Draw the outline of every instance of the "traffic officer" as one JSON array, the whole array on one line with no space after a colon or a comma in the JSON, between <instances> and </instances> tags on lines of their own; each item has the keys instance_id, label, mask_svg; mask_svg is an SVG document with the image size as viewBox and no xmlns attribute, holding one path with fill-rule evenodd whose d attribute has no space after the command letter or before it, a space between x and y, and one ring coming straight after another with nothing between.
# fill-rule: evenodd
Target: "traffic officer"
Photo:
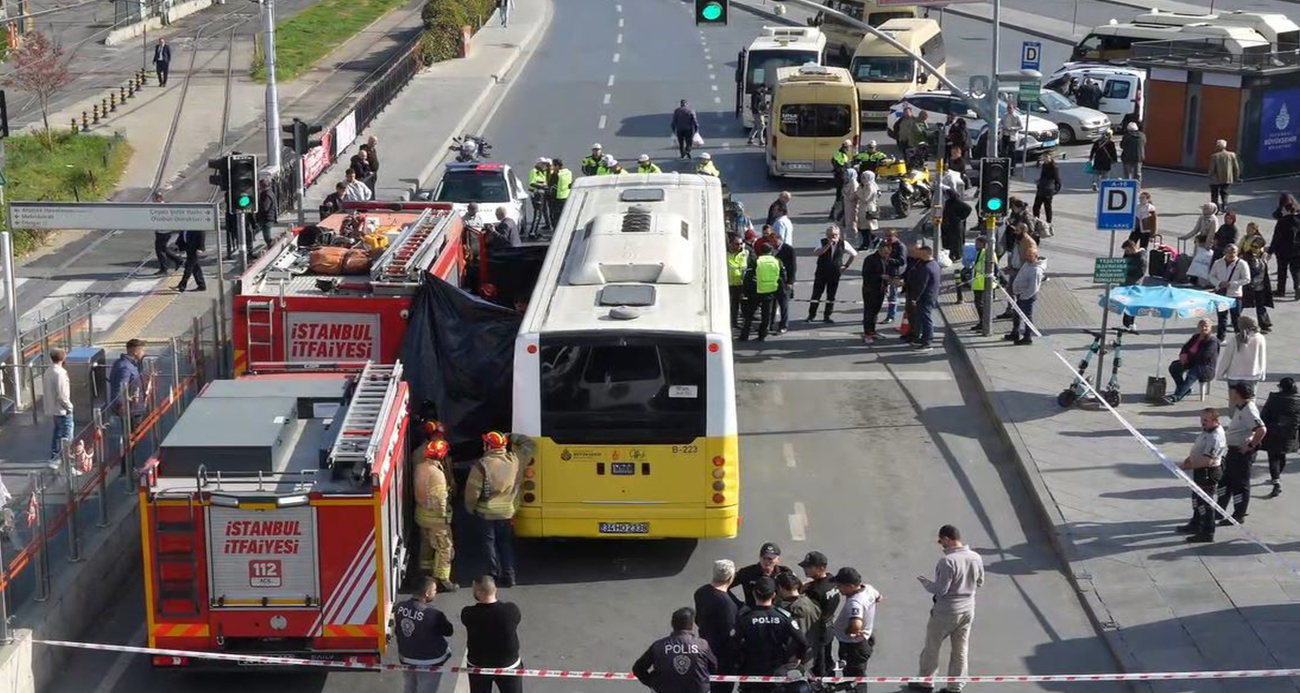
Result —
<instances>
[{"instance_id":1,"label":"traffic officer","mask_svg":"<svg viewBox=\"0 0 1300 693\"><path fill-rule=\"evenodd\" d=\"M756 243L758 255L748 273L748 278L745 285L746 295L744 318L738 341L747 341L756 310L760 312L760 322L758 330L758 341L765 341L771 321L773 305L778 291L783 289L786 284L786 276L783 264L773 256L771 246L765 243L760 245ZM737 581L745 592L747 603L752 603L750 597L752 593L748 583L741 582L742 571L737 576ZM779 558L779 548L773 556ZM763 545L766 549L770 543Z\"/></svg>"},{"instance_id":2,"label":"traffic officer","mask_svg":"<svg viewBox=\"0 0 1300 693\"><path fill-rule=\"evenodd\" d=\"M744 276L750 262L750 253L739 235L734 233L728 234L727 271L730 305L730 324L733 329L739 327L740 312L744 302Z\"/></svg>"},{"instance_id":3,"label":"traffic officer","mask_svg":"<svg viewBox=\"0 0 1300 693\"><path fill-rule=\"evenodd\" d=\"M422 578L416 591L411 598L394 606L394 619L400 663L413 666L434 667L443 665L451 658L448 637L453 635L454 628L444 614L431 603L437 591L437 581L427 576ZM437 693L443 672L403 670L404 693Z\"/></svg>"},{"instance_id":4,"label":"traffic officer","mask_svg":"<svg viewBox=\"0 0 1300 693\"><path fill-rule=\"evenodd\" d=\"M583 175L597 175L601 162L605 155L600 143L594 143L591 148L591 154L583 158L580 165L580 169Z\"/></svg>"},{"instance_id":5,"label":"traffic officer","mask_svg":"<svg viewBox=\"0 0 1300 693\"><path fill-rule=\"evenodd\" d=\"M421 570L435 579L439 590L445 592L455 591L457 587L450 580L454 549L451 527L452 510L450 476L447 472L449 445L442 437L431 437L423 447L414 471L415 522L422 532L419 560ZM437 422L428 422L440 427Z\"/></svg>"},{"instance_id":6,"label":"traffic officer","mask_svg":"<svg viewBox=\"0 0 1300 693\"><path fill-rule=\"evenodd\" d=\"M712 162L710 153L705 152L700 154L695 171L696 174L712 176L716 178L720 178L720 172Z\"/></svg>"},{"instance_id":7,"label":"traffic officer","mask_svg":"<svg viewBox=\"0 0 1300 693\"><path fill-rule=\"evenodd\" d=\"M822 617L820 626L821 632L825 634L824 644L815 657L813 673L820 676L830 676L834 671L833 646L831 631L833 619L839 605L839 591L828 570L829 561L824 553L817 551L809 551L799 565L808 579L801 591L819 607ZM812 641L816 632L808 632L807 637Z\"/></svg>"},{"instance_id":8,"label":"traffic officer","mask_svg":"<svg viewBox=\"0 0 1300 693\"><path fill-rule=\"evenodd\" d=\"M831 157L835 189L835 198L830 215L831 220L839 219L842 215L844 178L852 156L851 150L853 145L851 140L845 140Z\"/></svg>"},{"instance_id":9,"label":"traffic officer","mask_svg":"<svg viewBox=\"0 0 1300 693\"><path fill-rule=\"evenodd\" d=\"M840 592L842 605L836 613L832 626L834 636L838 643L838 658L843 664L843 675L848 677L865 676L868 662L873 653L875 641L873 635L876 606L884 597L873 586L863 583L860 573L852 567L843 567L837 573L834 580ZM856 693L866 693L866 684L856 684L852 690Z\"/></svg>"},{"instance_id":10,"label":"traffic officer","mask_svg":"<svg viewBox=\"0 0 1300 693\"><path fill-rule=\"evenodd\" d=\"M984 271L986 259L987 247L987 236L983 234L975 238L976 255L971 274L970 282L978 318L971 331L976 332L982 330L984 305L983 298L985 291L991 289L996 291L998 287L996 276L996 269L999 259L995 254L993 261L994 274L992 278L986 276Z\"/></svg>"},{"instance_id":11,"label":"traffic officer","mask_svg":"<svg viewBox=\"0 0 1300 693\"><path fill-rule=\"evenodd\" d=\"M531 196L533 214L539 219L543 220L549 229L550 214L547 205L551 160L545 157L539 157L528 175L528 185Z\"/></svg>"},{"instance_id":12,"label":"traffic officer","mask_svg":"<svg viewBox=\"0 0 1300 693\"><path fill-rule=\"evenodd\" d=\"M788 613L774 606L776 587L774 579L764 576L755 581L754 590L756 605L738 614L733 643L739 674L765 676L774 675L790 663L800 661L806 655L807 645L805 637ZM742 684L739 691L766 691L767 687L762 684Z\"/></svg>"},{"instance_id":13,"label":"traffic officer","mask_svg":"<svg viewBox=\"0 0 1300 693\"><path fill-rule=\"evenodd\" d=\"M600 160L596 171L596 175L603 175L623 173L624 172L621 166L613 156L606 154Z\"/></svg>"},{"instance_id":14,"label":"traffic officer","mask_svg":"<svg viewBox=\"0 0 1300 693\"><path fill-rule=\"evenodd\" d=\"M481 519L481 541L487 558L489 574L495 578L496 584L504 588L514 587L516 578L513 528L510 522L515 513L521 472L520 457L531 457L532 440L525 436L492 431L483 435L484 453L471 467L466 484L464 500L467 511Z\"/></svg>"},{"instance_id":15,"label":"traffic officer","mask_svg":"<svg viewBox=\"0 0 1300 693\"><path fill-rule=\"evenodd\" d=\"M638 158L637 173L661 173L662 169L652 162L647 154L643 153Z\"/></svg>"},{"instance_id":16,"label":"traffic officer","mask_svg":"<svg viewBox=\"0 0 1300 693\"><path fill-rule=\"evenodd\" d=\"M889 157L877 149L878 145L876 140L871 140L865 149L857 153L854 158L856 164L867 164L869 168L873 169L886 161Z\"/></svg>"},{"instance_id":17,"label":"traffic officer","mask_svg":"<svg viewBox=\"0 0 1300 693\"><path fill-rule=\"evenodd\" d=\"M710 689L709 675L718 672L718 662L708 643L695 632L695 610L689 607L683 607L674 611L671 618L672 633L668 636L655 641L633 665L632 671L638 680L656 693L708 693Z\"/></svg>"},{"instance_id":18,"label":"traffic officer","mask_svg":"<svg viewBox=\"0 0 1300 693\"><path fill-rule=\"evenodd\" d=\"M552 198L550 207L551 213L551 221L550 225L553 230L557 227L559 218L570 193L573 180L573 174L564 164L563 159L555 158L552 163L552 174L553 182L551 192Z\"/></svg>"}]
</instances>

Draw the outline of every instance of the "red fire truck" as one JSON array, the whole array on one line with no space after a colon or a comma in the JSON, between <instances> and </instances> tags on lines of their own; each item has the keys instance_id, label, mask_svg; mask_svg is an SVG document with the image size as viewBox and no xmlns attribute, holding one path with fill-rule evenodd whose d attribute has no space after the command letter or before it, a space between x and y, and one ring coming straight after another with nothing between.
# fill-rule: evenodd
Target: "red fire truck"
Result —
<instances>
[{"instance_id":1,"label":"red fire truck","mask_svg":"<svg viewBox=\"0 0 1300 693\"><path fill-rule=\"evenodd\" d=\"M407 469L408 392L400 363L280 365L273 371L209 383L191 404L144 467L138 492L149 647L302 657L346 664L377 664L385 649L391 609L407 563L406 521L403 509ZM155 655L153 664L162 667L211 666L210 660Z\"/></svg>"},{"instance_id":2,"label":"red fire truck","mask_svg":"<svg viewBox=\"0 0 1300 693\"><path fill-rule=\"evenodd\" d=\"M344 234L347 228L360 228L373 237L382 236L389 245L364 274L339 276L313 273L309 265L310 248L300 247L299 240L305 229L296 229L279 241L240 277L234 289L232 342L235 375L262 363L297 363L348 360L393 363L398 356L412 299L424 276L433 275L458 286L465 266L462 221L449 204L421 202L389 203L346 203L344 210L321 221L316 227L327 233Z\"/></svg>"}]
</instances>

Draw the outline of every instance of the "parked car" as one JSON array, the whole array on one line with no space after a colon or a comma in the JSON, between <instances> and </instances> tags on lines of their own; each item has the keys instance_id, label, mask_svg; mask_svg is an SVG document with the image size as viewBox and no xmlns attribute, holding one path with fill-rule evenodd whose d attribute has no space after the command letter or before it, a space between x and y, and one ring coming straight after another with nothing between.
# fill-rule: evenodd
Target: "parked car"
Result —
<instances>
[{"instance_id":1,"label":"parked car","mask_svg":"<svg viewBox=\"0 0 1300 693\"><path fill-rule=\"evenodd\" d=\"M1039 93L1039 99L1029 109L1031 113L1054 122L1058 128L1060 144L1065 145L1081 142L1090 142L1099 139L1106 130L1112 127L1112 123L1106 114L1098 110L1078 106L1060 93L1049 89L1042 89ZM1001 91L1010 98L1015 98L1018 91L1016 87L1004 87Z\"/></svg>"},{"instance_id":2,"label":"parked car","mask_svg":"<svg viewBox=\"0 0 1300 693\"><path fill-rule=\"evenodd\" d=\"M914 116L923 111L928 113L927 125L931 130L943 126L949 114L965 119L972 144L987 127L984 120L959 97L946 90L916 92L908 95L892 107L886 121L886 130L890 137L897 139L897 121L901 118L904 105L910 105ZM1031 113L1028 117L1028 129L1017 136L1015 144L1015 155L1033 158L1058 146L1059 135L1057 127L1054 123ZM1006 103L999 100L999 116L1006 114Z\"/></svg>"},{"instance_id":3,"label":"parked car","mask_svg":"<svg viewBox=\"0 0 1300 693\"><path fill-rule=\"evenodd\" d=\"M463 214L471 201L479 204L476 220L481 224L491 224L497 221L495 214L497 207L505 206L508 217L517 220L523 228L526 207L531 195L509 165L498 163L475 162L471 163L452 162L446 165L441 179L431 194L421 195L422 198L440 202L450 202L458 214Z\"/></svg>"},{"instance_id":4,"label":"parked car","mask_svg":"<svg viewBox=\"0 0 1300 693\"><path fill-rule=\"evenodd\" d=\"M1068 96L1071 77L1080 85L1085 77L1098 82L1102 90L1101 102L1098 109L1109 117L1113 125L1118 126L1126 116L1135 113L1140 123L1144 118L1144 108L1143 95L1146 78L1146 70L1138 68L1105 64L1067 63L1047 79L1043 87Z\"/></svg>"}]
</instances>

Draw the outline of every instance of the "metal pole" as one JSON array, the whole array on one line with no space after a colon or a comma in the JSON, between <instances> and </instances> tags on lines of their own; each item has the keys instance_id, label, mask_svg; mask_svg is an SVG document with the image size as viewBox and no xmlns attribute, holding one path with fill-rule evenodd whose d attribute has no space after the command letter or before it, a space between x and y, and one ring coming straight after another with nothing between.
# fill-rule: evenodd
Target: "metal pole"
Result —
<instances>
[{"instance_id":1,"label":"metal pole","mask_svg":"<svg viewBox=\"0 0 1300 693\"><path fill-rule=\"evenodd\" d=\"M94 452L96 463L94 470L98 477L98 488L97 493L98 497L99 515L97 526L102 528L109 526L108 509L108 499L106 491L107 464L106 449L104 435L105 430L102 413L99 408L94 408L92 415L92 421L95 429L94 444Z\"/></svg>"},{"instance_id":2,"label":"metal pole","mask_svg":"<svg viewBox=\"0 0 1300 693\"><path fill-rule=\"evenodd\" d=\"M237 241L238 245L241 270L241 274L247 272L248 268L248 250L246 240L246 214L242 213L236 213L237 232L238 236ZM224 296L223 290L219 289L219 296Z\"/></svg>"},{"instance_id":3,"label":"metal pole","mask_svg":"<svg viewBox=\"0 0 1300 693\"><path fill-rule=\"evenodd\" d=\"M1028 141L1029 131L1028 127L1029 121L1028 119L1029 115L1028 110L1022 108L1022 112L1024 116L1024 124L1022 130L1022 137L1025 144L1022 150L1021 175L1021 181L1027 181L1027 165ZM1014 152L1014 144L1013 149Z\"/></svg>"},{"instance_id":4,"label":"metal pole","mask_svg":"<svg viewBox=\"0 0 1300 693\"><path fill-rule=\"evenodd\" d=\"M279 141L280 127L275 69L274 16L274 0L263 0L263 35L264 61L266 81L265 102L266 116L267 168L276 172L281 167L280 145Z\"/></svg>"},{"instance_id":5,"label":"metal pole","mask_svg":"<svg viewBox=\"0 0 1300 693\"><path fill-rule=\"evenodd\" d=\"M305 176L303 168L302 155L295 153L297 174L298 192L298 198L297 221L300 226L305 225Z\"/></svg>"},{"instance_id":6,"label":"metal pole","mask_svg":"<svg viewBox=\"0 0 1300 693\"><path fill-rule=\"evenodd\" d=\"M1074 0L1071 35L1073 35L1077 30L1078 0Z\"/></svg>"},{"instance_id":7,"label":"metal pole","mask_svg":"<svg viewBox=\"0 0 1300 693\"><path fill-rule=\"evenodd\" d=\"M1093 386L1099 394L1102 390L1103 382L1104 362L1107 349L1106 339L1108 326L1108 318L1111 311L1109 301L1111 294L1112 284L1106 283L1105 289L1101 330L1097 363L1097 376ZM1115 258L1116 230L1112 229L1111 232L1109 253L1108 257Z\"/></svg>"},{"instance_id":8,"label":"metal pole","mask_svg":"<svg viewBox=\"0 0 1300 693\"><path fill-rule=\"evenodd\" d=\"M8 614L9 588L11 584L8 579L8 575L4 558L3 541L0 541L0 580L5 581L5 587L0 590L0 645L12 643L12 638L9 629Z\"/></svg>"},{"instance_id":9,"label":"metal pole","mask_svg":"<svg viewBox=\"0 0 1300 693\"><path fill-rule=\"evenodd\" d=\"M985 245L983 266L977 270L984 274L984 285L985 289L981 298L982 310L981 332L985 337L992 334L994 284L993 279L996 269L996 242L994 235L996 228L996 218L992 215L986 215L984 222Z\"/></svg>"},{"instance_id":10,"label":"metal pole","mask_svg":"<svg viewBox=\"0 0 1300 693\"><path fill-rule=\"evenodd\" d=\"M44 481L41 473L37 472L33 474L33 492L37 500L37 524L33 531L33 542L39 542L35 566L38 592L33 601L43 602L49 599L50 593L48 555L48 547L45 543L46 522L44 496Z\"/></svg>"},{"instance_id":11,"label":"metal pole","mask_svg":"<svg viewBox=\"0 0 1300 693\"><path fill-rule=\"evenodd\" d=\"M177 338L173 337L170 340L171 355L172 375L172 384L169 390L172 394L174 399L179 396L181 384L181 380Z\"/></svg>"},{"instance_id":12,"label":"metal pole","mask_svg":"<svg viewBox=\"0 0 1300 693\"><path fill-rule=\"evenodd\" d=\"M67 529L69 545L68 562L77 562L81 561L80 550L80 537L77 502L76 498L77 490L73 480L74 465L72 459L72 448L69 440L63 438L60 442L60 454L62 470L65 480L66 492L65 505L68 516Z\"/></svg>"},{"instance_id":13,"label":"metal pole","mask_svg":"<svg viewBox=\"0 0 1300 693\"><path fill-rule=\"evenodd\" d=\"M999 124L998 104L1000 85L1000 81L998 77L999 65L1001 19L1001 0L993 0L993 19L992 60L990 80L991 86L988 96L989 122L988 132L989 136L986 149L988 158L998 158Z\"/></svg>"},{"instance_id":14,"label":"metal pole","mask_svg":"<svg viewBox=\"0 0 1300 693\"><path fill-rule=\"evenodd\" d=\"M12 238L10 231L6 230L0 233L0 261L3 265L6 294L6 308L9 314L11 333L9 343L12 371L14 410L20 410L23 405L21 389L21 373L19 366L21 361L19 333L19 316L16 301L16 286ZM11 211L7 222L6 229L11 227Z\"/></svg>"},{"instance_id":15,"label":"metal pole","mask_svg":"<svg viewBox=\"0 0 1300 693\"><path fill-rule=\"evenodd\" d=\"M120 392L122 412L121 418L122 424L122 443L121 447L122 463L121 467L122 475L127 481L128 493L134 493L132 478L134 467L133 455L134 445L132 439L133 415L131 402L125 391Z\"/></svg>"},{"instance_id":16,"label":"metal pole","mask_svg":"<svg viewBox=\"0 0 1300 693\"><path fill-rule=\"evenodd\" d=\"M990 92L988 96L989 121L986 154L987 158L998 158L999 122L997 105L999 96L999 61L1001 18L1001 0L993 0L993 24L992 57L990 81ZM987 214L985 218L985 232L986 242L984 267L980 269L985 273L985 291L982 298L983 306L983 318L980 331L985 337L992 334L993 285L992 280L995 269L995 261L997 245L995 235L997 220L994 215Z\"/></svg>"},{"instance_id":17,"label":"metal pole","mask_svg":"<svg viewBox=\"0 0 1300 693\"><path fill-rule=\"evenodd\" d=\"M938 152L936 164L937 182L932 191L932 213L934 257L937 259L942 249L941 225L942 221L943 197L942 183L943 181L945 152ZM939 149L943 149L945 138L942 128L938 136Z\"/></svg>"},{"instance_id":18,"label":"metal pole","mask_svg":"<svg viewBox=\"0 0 1300 693\"><path fill-rule=\"evenodd\" d=\"M223 316L225 312L226 289L225 285L224 252L222 248L222 235L220 225L219 209L214 202L213 209L214 226L213 231L217 240L216 244L217 252L217 310L219 316ZM214 326L215 339L222 340L221 328L219 321Z\"/></svg>"}]
</instances>

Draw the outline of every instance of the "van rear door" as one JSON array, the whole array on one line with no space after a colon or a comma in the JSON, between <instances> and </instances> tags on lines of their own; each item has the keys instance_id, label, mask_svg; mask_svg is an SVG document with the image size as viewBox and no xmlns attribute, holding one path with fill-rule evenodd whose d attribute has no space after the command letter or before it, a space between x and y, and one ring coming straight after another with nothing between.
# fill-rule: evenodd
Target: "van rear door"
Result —
<instances>
[{"instance_id":1,"label":"van rear door","mask_svg":"<svg viewBox=\"0 0 1300 693\"><path fill-rule=\"evenodd\" d=\"M1123 118L1138 109L1140 88L1137 78L1132 75L1120 74L1105 77L1100 110L1108 115L1114 124L1122 122ZM1139 119L1142 115L1139 109L1138 113Z\"/></svg>"}]
</instances>

